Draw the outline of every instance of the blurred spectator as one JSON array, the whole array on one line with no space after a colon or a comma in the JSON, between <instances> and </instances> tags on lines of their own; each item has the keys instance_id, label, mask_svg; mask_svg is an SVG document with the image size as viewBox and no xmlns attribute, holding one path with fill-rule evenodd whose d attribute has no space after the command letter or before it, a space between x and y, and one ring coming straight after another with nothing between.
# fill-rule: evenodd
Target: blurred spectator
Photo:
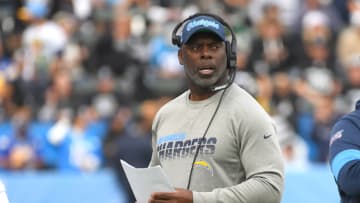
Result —
<instances>
[{"instance_id":1,"label":"blurred spectator","mask_svg":"<svg viewBox=\"0 0 360 203\"><path fill-rule=\"evenodd\" d=\"M238 47L237 52L237 62L236 66L238 71L244 71L254 73L251 66L250 65L250 60L249 56L251 51L250 47L248 48Z\"/></svg>"},{"instance_id":2,"label":"blurred spectator","mask_svg":"<svg viewBox=\"0 0 360 203\"><path fill-rule=\"evenodd\" d=\"M127 202L135 202L135 198L125 175L121 167L120 162L120 158L129 161L134 162L142 167L146 164L139 164L144 158L143 153L142 155L143 146L137 142L135 138L132 137L129 127L132 121L132 113L129 109L125 108L120 108L111 121L109 127L107 135L103 141L102 145L104 156L104 166L110 168L115 172L120 191L123 190L126 196ZM120 146L126 146L126 149L133 148L128 152L128 156L120 157L119 152L120 150L124 151L124 149L120 149ZM125 141L129 139L133 141Z\"/></svg>"},{"instance_id":3,"label":"blurred spectator","mask_svg":"<svg viewBox=\"0 0 360 203\"><path fill-rule=\"evenodd\" d=\"M272 80L274 91L273 90L272 100L272 104L275 112L280 116L286 119L288 123L292 129L296 129L296 116L298 113L298 111L296 103L296 96L293 90L292 78L290 77L288 73L284 72L278 72L273 75Z\"/></svg>"},{"instance_id":4,"label":"blurred spectator","mask_svg":"<svg viewBox=\"0 0 360 203\"><path fill-rule=\"evenodd\" d=\"M119 144L118 140L123 134L127 134L131 132L129 132L129 127L133 121L133 117L132 113L130 109L125 107L121 107L115 114L111 120L109 126L109 128L104 140L103 141L104 161L104 165L107 167L114 167L118 166L117 153L119 149Z\"/></svg>"},{"instance_id":5,"label":"blurred spectator","mask_svg":"<svg viewBox=\"0 0 360 203\"><path fill-rule=\"evenodd\" d=\"M317 151L316 156L312 161L324 163L328 162L328 154L329 150L330 134L331 128L335 123L342 115L342 114L335 109L334 98L330 96L322 96L317 99L314 109L314 125L312 131L312 138L314 142Z\"/></svg>"},{"instance_id":6,"label":"blurred spectator","mask_svg":"<svg viewBox=\"0 0 360 203\"><path fill-rule=\"evenodd\" d=\"M73 82L71 78L69 73L65 70L58 70L54 75L52 82L48 88L46 89L45 98L43 105L39 106L39 111L37 115L37 118L42 121L52 121L56 120L57 111L63 109L70 109L74 111L82 104L84 104L85 98L81 98L84 95L78 94L74 91Z\"/></svg>"},{"instance_id":7,"label":"blurred spectator","mask_svg":"<svg viewBox=\"0 0 360 203\"><path fill-rule=\"evenodd\" d=\"M349 112L351 107L355 105L357 100L360 98L360 53L354 53L348 60L344 67L346 76L344 82L343 95L343 99L345 99L345 103L344 106L346 107L344 112Z\"/></svg>"},{"instance_id":8,"label":"blurred spectator","mask_svg":"<svg viewBox=\"0 0 360 203\"><path fill-rule=\"evenodd\" d=\"M350 0L348 1L347 2L347 7L349 11L350 19L350 25L344 29L340 30L340 34L337 43L337 57L339 61L342 66L345 66L347 61L355 54L360 52L360 2L356 0Z\"/></svg>"},{"instance_id":9,"label":"blurred spectator","mask_svg":"<svg viewBox=\"0 0 360 203\"><path fill-rule=\"evenodd\" d=\"M0 123L3 122L7 121L12 117L13 111L14 113L17 107L15 103L14 103L12 99L14 93L13 88L11 85L1 73L0 75Z\"/></svg>"},{"instance_id":10,"label":"blurred spectator","mask_svg":"<svg viewBox=\"0 0 360 203\"><path fill-rule=\"evenodd\" d=\"M330 19L326 15L320 11L311 11L306 13L304 17L302 22L301 33L298 37L301 42L299 46L295 47L297 58L297 65L302 69L313 66L320 67L328 69L335 74L338 72L338 68L336 62L334 50L336 38L336 34L331 31L329 24Z\"/></svg>"},{"instance_id":11,"label":"blurred spectator","mask_svg":"<svg viewBox=\"0 0 360 203\"><path fill-rule=\"evenodd\" d=\"M272 117L277 127L277 134L279 138L280 147L285 161L285 167L286 171L303 171L307 169L310 163L308 160L308 148L306 144L302 138L296 134L294 130L284 117L276 114L271 116Z\"/></svg>"},{"instance_id":12,"label":"blurred spectator","mask_svg":"<svg viewBox=\"0 0 360 203\"><path fill-rule=\"evenodd\" d=\"M89 67L92 73L96 73L101 67L109 67L116 78L118 91L125 97L135 100L144 96L146 92L141 93L143 86L142 79L145 66L144 61L139 57L139 53L146 48L140 48L136 46L140 43L131 34L131 16L125 13L120 13L114 12L113 26L110 33L105 33L97 43L94 48L93 53L91 53L90 60L91 67Z\"/></svg>"},{"instance_id":13,"label":"blurred spectator","mask_svg":"<svg viewBox=\"0 0 360 203\"><path fill-rule=\"evenodd\" d=\"M94 134L87 130L90 123L94 121L94 118L90 108L84 106L84 109L80 109L75 115L71 123L68 121L70 120L69 115L64 115L64 117L60 117L56 124L49 131L48 138L51 144L57 148L57 155L56 166L59 170L83 172L96 171L101 167L102 161L102 157L101 136Z\"/></svg>"},{"instance_id":14,"label":"blurred spectator","mask_svg":"<svg viewBox=\"0 0 360 203\"><path fill-rule=\"evenodd\" d=\"M325 102L321 102L327 97L333 98L337 89L332 75L327 69L313 68L308 68L305 72L304 78L295 81L294 85L294 89L296 96L296 109L298 110L296 116L296 128L298 133L306 142L309 148L309 159L313 161L318 159L318 146L314 142L313 137L314 128L316 128L315 119L315 115L314 115L317 110L321 113L319 104L326 104ZM336 112L336 109L330 111ZM329 120L325 123L328 124ZM322 124L320 122L319 126Z\"/></svg>"},{"instance_id":15,"label":"blurred spectator","mask_svg":"<svg viewBox=\"0 0 360 203\"><path fill-rule=\"evenodd\" d=\"M159 78L170 79L174 79L179 78L183 79L183 73L180 65L177 61L177 48L170 44L169 38L164 38L164 35L169 34L171 30L167 28L168 29L164 29L161 34L153 38L150 45L152 51L150 57L151 57L152 65L153 70Z\"/></svg>"},{"instance_id":16,"label":"blurred spectator","mask_svg":"<svg viewBox=\"0 0 360 203\"><path fill-rule=\"evenodd\" d=\"M303 78L295 81L294 88L295 92L297 96L297 107L299 111L298 117L304 114L311 114L314 110L314 106L319 98L323 96L328 96L333 97L337 95L339 89L338 84L335 80L334 75L327 69L316 67L310 67L305 70L303 74Z\"/></svg>"},{"instance_id":17,"label":"blurred spectator","mask_svg":"<svg viewBox=\"0 0 360 203\"><path fill-rule=\"evenodd\" d=\"M160 26L158 31L154 33L153 39L149 43L149 48L150 66L147 70L145 77L145 84L156 96L169 95L175 95L183 89L185 85L185 76L182 68L177 59L178 55L178 48L171 44L171 38L170 38L172 30L175 25L169 21L165 22L154 22L155 26Z\"/></svg>"},{"instance_id":18,"label":"blurred spectator","mask_svg":"<svg viewBox=\"0 0 360 203\"><path fill-rule=\"evenodd\" d=\"M91 92L89 100L89 105L92 105L98 113L100 118L109 121L115 114L120 104L127 104L132 101L126 101L127 97L121 97L116 90L115 82L116 82L114 78L110 69L102 68L98 73L96 88L95 92Z\"/></svg>"},{"instance_id":19,"label":"blurred spectator","mask_svg":"<svg viewBox=\"0 0 360 203\"><path fill-rule=\"evenodd\" d=\"M130 117L131 115L129 111L125 109L121 109L116 115L112 121L109 133L106 138L103 145L105 152L105 157L107 165L113 168L117 175L119 182L127 193L129 202L134 202L135 200L122 168L119 162L120 158L124 160L135 167L143 168L148 166L151 158L152 147L151 146L151 129L152 121L159 107L160 103L155 100L151 100L145 101L139 106L139 111L133 122Z\"/></svg>"},{"instance_id":20,"label":"blurred spectator","mask_svg":"<svg viewBox=\"0 0 360 203\"><path fill-rule=\"evenodd\" d=\"M335 96L340 93L341 85L339 80L336 76L340 71L334 59L334 52L333 54L334 45L332 44L334 35L331 32L329 25L329 20L321 11L311 11L304 16L301 40L302 40L301 49L297 54L298 58L297 67L293 68L291 73L295 80L294 90L297 96L297 102L298 116L300 117L306 114L308 115L312 113L314 104L315 104L318 97L323 95L330 96Z\"/></svg>"},{"instance_id":21,"label":"blurred spectator","mask_svg":"<svg viewBox=\"0 0 360 203\"><path fill-rule=\"evenodd\" d=\"M1 34L0 35L0 74L7 75L9 74L9 68L12 62L11 58L7 55L6 56L6 52L3 40Z\"/></svg>"},{"instance_id":22,"label":"blurred spectator","mask_svg":"<svg viewBox=\"0 0 360 203\"><path fill-rule=\"evenodd\" d=\"M254 1L249 1L249 5L248 10L250 18L253 23L255 23L260 19L263 17L262 11L264 6L268 4L274 5L279 8L279 15L281 22L290 32L292 31L290 27L293 25L299 11L299 5L304 1L300 0L283 1L281 0L258 0Z\"/></svg>"},{"instance_id":23,"label":"blurred spectator","mask_svg":"<svg viewBox=\"0 0 360 203\"><path fill-rule=\"evenodd\" d=\"M58 167L58 163L60 158L59 155L59 147L60 143L64 140L67 133L70 130L71 126L71 122L73 115L73 111L70 109L64 108L56 112L56 117L52 123L51 127L47 130L44 137L45 137L45 147L44 151L45 153L44 158L48 166L54 168Z\"/></svg>"},{"instance_id":24,"label":"blurred spectator","mask_svg":"<svg viewBox=\"0 0 360 203\"><path fill-rule=\"evenodd\" d=\"M337 9L333 7L333 4L329 3L332 1L312 0L306 0L302 1L299 2L301 2L298 8L297 14L298 14L295 19L293 27L292 26L291 31L296 32L300 31L302 26L302 23L305 17L304 16L309 12L317 11L323 13L329 20L329 27L331 31L335 33L342 29L344 25L344 23L341 18L339 14Z\"/></svg>"},{"instance_id":25,"label":"blurred spectator","mask_svg":"<svg viewBox=\"0 0 360 203\"><path fill-rule=\"evenodd\" d=\"M235 77L234 82L251 94L253 97L257 97L258 91L258 89L255 77L250 73L246 71L238 70L237 69Z\"/></svg>"},{"instance_id":26,"label":"blurred spectator","mask_svg":"<svg viewBox=\"0 0 360 203\"><path fill-rule=\"evenodd\" d=\"M222 9L224 17L231 25L237 39L238 53L243 53L248 55L251 50L251 44L254 37L254 33L253 24L250 19L248 9L249 5L251 1L247 0L224 0L223 5L224 9Z\"/></svg>"},{"instance_id":27,"label":"blurred spectator","mask_svg":"<svg viewBox=\"0 0 360 203\"><path fill-rule=\"evenodd\" d=\"M274 4L265 4L263 10L263 17L257 22L256 26L259 36L259 37L254 40L253 45L251 56L251 61L254 70L256 74L272 74L277 71L285 71L290 69L292 60L292 54L289 48L292 44L291 40L286 34L283 25L279 19L279 8Z\"/></svg>"},{"instance_id":28,"label":"blurred spectator","mask_svg":"<svg viewBox=\"0 0 360 203\"><path fill-rule=\"evenodd\" d=\"M22 38L24 53L23 52L24 61L21 74L22 74L22 78L25 82L24 87L27 95L28 101L35 105L37 103L41 103L44 98L44 95L46 87L50 81L51 70L50 69L50 65L52 61L65 46L67 42L67 37L61 26L52 21L47 19L48 7L46 1L26 1L25 8L27 13L28 27L24 30Z\"/></svg>"},{"instance_id":29,"label":"blurred spectator","mask_svg":"<svg viewBox=\"0 0 360 203\"><path fill-rule=\"evenodd\" d=\"M216 9L212 8L209 12L218 14L224 18L230 24L235 35L237 40L237 68L240 72L239 73L243 71L248 72L253 72L250 62L249 56L251 52L252 45L255 34L252 23L249 17L248 8L250 1L246 0L226 0L224 1L215 1L216 5L217 3ZM203 1L204 4L209 4L209 1ZM211 4L207 6L212 7Z\"/></svg>"},{"instance_id":30,"label":"blurred spectator","mask_svg":"<svg viewBox=\"0 0 360 203\"><path fill-rule=\"evenodd\" d=\"M23 40L24 46L28 53L29 60L36 64L37 60L41 60L41 57L44 57L43 62L46 63L60 51L64 48L67 39L66 35L64 31L59 25L52 21L47 20L46 16L48 12L48 9L46 3L41 1L30 1L26 3L26 11L28 12L29 18L28 16L29 25L24 32L23 36ZM27 71L24 76L26 79L30 79L34 76L30 73L35 70L25 70Z\"/></svg>"},{"instance_id":31,"label":"blurred spectator","mask_svg":"<svg viewBox=\"0 0 360 203\"><path fill-rule=\"evenodd\" d=\"M256 76L256 84L257 90L256 99L266 111L270 114L277 113L273 111L275 110L274 109L272 101L273 91L274 89L271 77L270 75L263 74L261 75Z\"/></svg>"},{"instance_id":32,"label":"blurred spectator","mask_svg":"<svg viewBox=\"0 0 360 203\"><path fill-rule=\"evenodd\" d=\"M73 14L65 12L57 12L53 17L54 22L56 22L63 30L67 38L67 42L62 49L53 60L49 63L50 69L52 74L59 69L65 69L71 74L71 78L76 82L81 81L79 80L84 80L85 75L85 71L83 65L84 61L86 57L83 52L82 46L80 45L81 41L76 34L79 28L78 27L79 22Z\"/></svg>"},{"instance_id":33,"label":"blurred spectator","mask_svg":"<svg viewBox=\"0 0 360 203\"><path fill-rule=\"evenodd\" d=\"M230 21L229 20L230 23L235 25L234 29L236 33L237 27L235 26L240 26L246 24L244 23L249 24L252 22L247 22L245 21L250 21L248 14L248 8L250 1L248 0L224 0L222 3L225 10L224 14L225 14ZM235 19L235 17L236 16L239 18Z\"/></svg>"},{"instance_id":34,"label":"blurred spectator","mask_svg":"<svg viewBox=\"0 0 360 203\"><path fill-rule=\"evenodd\" d=\"M31 115L31 110L25 107L26 108L19 108L14 115L9 126L9 131L5 131L2 136L2 140L1 155L2 153L1 162L1 167L12 170L39 169L43 167L43 163L41 157L40 150L41 144L34 134L30 131Z\"/></svg>"}]
</instances>

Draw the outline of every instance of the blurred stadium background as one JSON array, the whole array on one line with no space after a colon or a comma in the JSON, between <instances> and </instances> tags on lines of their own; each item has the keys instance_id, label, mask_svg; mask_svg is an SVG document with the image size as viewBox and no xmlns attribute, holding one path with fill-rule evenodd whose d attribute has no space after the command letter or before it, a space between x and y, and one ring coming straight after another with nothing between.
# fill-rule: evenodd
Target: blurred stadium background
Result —
<instances>
[{"instance_id":1,"label":"blurred stadium background","mask_svg":"<svg viewBox=\"0 0 360 203\"><path fill-rule=\"evenodd\" d=\"M150 133L152 120L157 110L166 102L186 89L183 71L177 60L177 48L171 44L170 38L173 27L184 18L198 11L215 13L221 16L234 28L238 41L238 62L235 82L251 93L270 114L277 125L280 143L286 163L286 184L283 203L320 202L334 203L339 201L335 183L327 165L327 158L330 128L339 117L352 110L356 100L360 98L360 0L185 0L181 1L173 0L0 0L0 179L4 182L11 203L101 202L118 203L129 201L129 188L119 163L120 158L137 167L146 167L151 153Z\"/></svg>"}]
</instances>

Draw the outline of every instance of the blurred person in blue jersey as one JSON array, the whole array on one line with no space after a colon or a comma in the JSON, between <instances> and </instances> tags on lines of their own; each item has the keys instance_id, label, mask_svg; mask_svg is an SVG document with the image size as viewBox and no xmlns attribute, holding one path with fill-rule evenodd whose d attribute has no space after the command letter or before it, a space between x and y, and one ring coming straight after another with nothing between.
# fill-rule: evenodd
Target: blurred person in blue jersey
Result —
<instances>
[{"instance_id":1,"label":"blurred person in blue jersey","mask_svg":"<svg viewBox=\"0 0 360 203\"><path fill-rule=\"evenodd\" d=\"M356 109L343 117L333 126L331 133L332 137L330 141L330 151L329 158L331 169L336 181L340 195L341 199L341 203L360 203L360 98L356 104Z\"/></svg>"}]
</instances>

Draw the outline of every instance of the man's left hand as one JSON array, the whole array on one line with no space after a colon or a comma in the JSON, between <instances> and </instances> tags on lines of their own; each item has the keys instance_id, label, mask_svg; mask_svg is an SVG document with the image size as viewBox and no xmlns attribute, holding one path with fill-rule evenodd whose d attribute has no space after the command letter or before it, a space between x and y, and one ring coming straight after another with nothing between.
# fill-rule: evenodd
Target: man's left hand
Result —
<instances>
[{"instance_id":1,"label":"man's left hand","mask_svg":"<svg viewBox=\"0 0 360 203\"><path fill-rule=\"evenodd\" d=\"M176 191L174 192L157 192L152 194L148 203L193 203L193 196L192 191L183 189L176 189Z\"/></svg>"}]
</instances>

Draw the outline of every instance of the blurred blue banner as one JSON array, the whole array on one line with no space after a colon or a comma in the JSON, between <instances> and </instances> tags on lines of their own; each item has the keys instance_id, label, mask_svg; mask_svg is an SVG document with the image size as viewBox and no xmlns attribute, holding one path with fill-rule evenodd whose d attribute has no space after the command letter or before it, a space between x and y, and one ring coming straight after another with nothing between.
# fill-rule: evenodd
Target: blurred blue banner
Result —
<instances>
[{"instance_id":1,"label":"blurred blue banner","mask_svg":"<svg viewBox=\"0 0 360 203\"><path fill-rule=\"evenodd\" d=\"M322 202L331 203L339 203L340 199L334 179L328 166L326 165L312 165L305 170L301 171L287 171L285 179L285 189L282 201L282 203L318 203Z\"/></svg>"},{"instance_id":2,"label":"blurred blue banner","mask_svg":"<svg viewBox=\"0 0 360 203\"><path fill-rule=\"evenodd\" d=\"M117 184L114 174L108 170L104 170L94 173L85 173L81 174L77 173L41 172L24 172L0 173L0 178L5 184L10 203L77 203L81 202L92 203L126 203L123 193ZM303 171L289 171L286 173L285 190L282 203L317 203L321 202L332 203L339 203L339 197L335 183L328 167L324 165L313 166Z\"/></svg>"},{"instance_id":3,"label":"blurred blue banner","mask_svg":"<svg viewBox=\"0 0 360 203\"><path fill-rule=\"evenodd\" d=\"M76 173L41 172L5 173L0 173L0 179L4 182L10 203L77 203L81 202L92 203L126 203L123 195L117 184L113 173L107 170L103 170L95 173L86 173L82 174Z\"/></svg>"}]
</instances>

